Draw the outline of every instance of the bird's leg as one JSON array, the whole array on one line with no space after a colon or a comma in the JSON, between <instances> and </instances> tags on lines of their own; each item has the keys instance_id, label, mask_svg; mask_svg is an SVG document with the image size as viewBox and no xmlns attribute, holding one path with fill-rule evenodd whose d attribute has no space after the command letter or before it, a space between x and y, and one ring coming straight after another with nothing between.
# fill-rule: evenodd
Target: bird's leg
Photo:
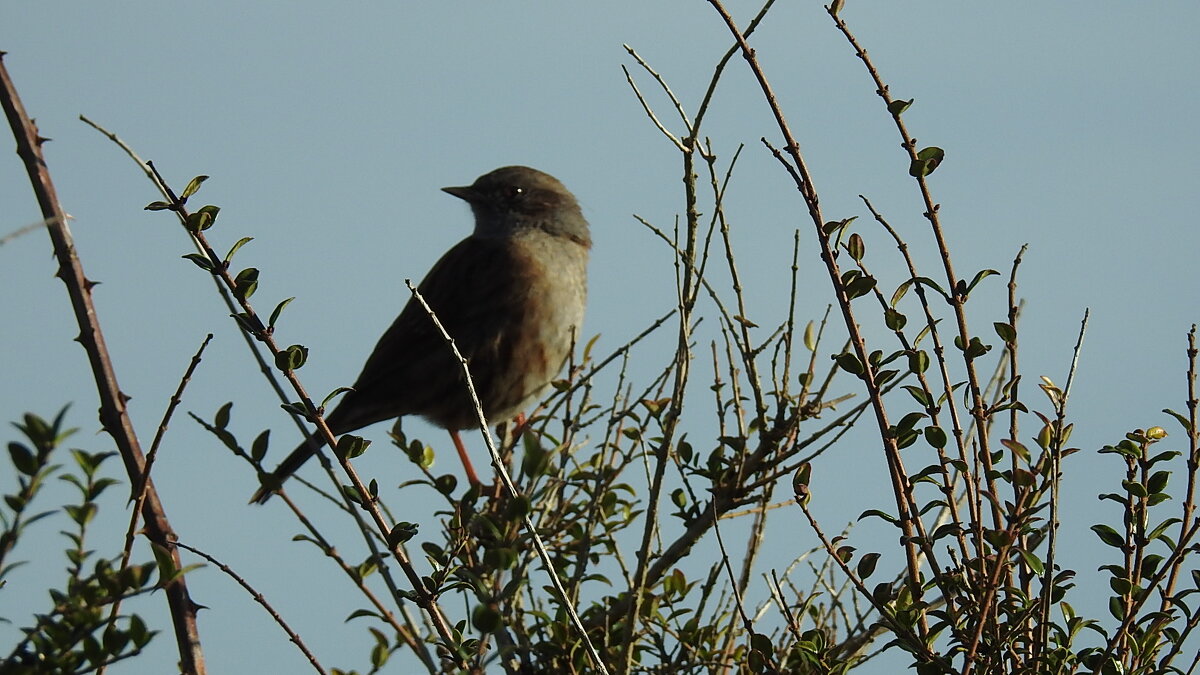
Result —
<instances>
[{"instance_id":1,"label":"bird's leg","mask_svg":"<svg viewBox=\"0 0 1200 675\"><path fill-rule=\"evenodd\" d=\"M528 419L524 413L518 413L513 422L513 430L512 435L514 446L518 442L528 426Z\"/></svg>"},{"instance_id":2,"label":"bird's leg","mask_svg":"<svg viewBox=\"0 0 1200 675\"><path fill-rule=\"evenodd\" d=\"M453 442L467 475L469 481L472 486L481 486L482 484L479 480L459 434L457 430L449 430Z\"/></svg>"}]
</instances>

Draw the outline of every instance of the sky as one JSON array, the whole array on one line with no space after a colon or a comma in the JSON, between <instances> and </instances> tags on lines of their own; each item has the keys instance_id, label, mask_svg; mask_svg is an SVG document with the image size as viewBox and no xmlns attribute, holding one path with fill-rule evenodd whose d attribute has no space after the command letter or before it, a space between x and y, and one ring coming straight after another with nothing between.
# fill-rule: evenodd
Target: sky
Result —
<instances>
[{"instance_id":1,"label":"sky","mask_svg":"<svg viewBox=\"0 0 1200 675\"><path fill-rule=\"evenodd\" d=\"M622 46L630 45L658 71L692 113L730 39L712 7L700 2L335 4L216 1L204 3L10 3L0 10L0 51L28 110L48 138L46 157L96 296L98 312L136 427L149 440L186 364L208 331L216 335L182 405L204 417L232 399L234 430L247 439L269 427L281 455L297 435L264 385L206 275L179 257L190 247L171 216L141 210L158 195L115 145L77 119L81 113L121 136L180 189L195 174L211 175L197 199L222 206L215 247L254 236L237 261L262 269L256 307L296 296L280 325L280 340L312 349L301 377L314 393L346 385L407 297L405 286L470 229L469 212L439 187L466 184L495 167L521 163L550 172L578 196L594 234L586 334L607 354L674 305L672 254L634 216L669 230L684 207L679 156L645 116L620 67L626 65L667 124L680 129L666 101ZM941 146L947 159L930 180L961 277L988 267L1007 272L1021 244L1030 245L1020 272L1024 373L1065 382L1084 309L1091 312L1070 407L1079 453L1068 468L1064 517L1079 516L1067 556L1089 570L1104 550L1086 528L1104 510L1094 495L1117 488L1115 459L1094 453L1136 427L1171 426L1161 408L1184 408L1185 334L1196 319L1200 138L1196 130L1199 5L1191 2L1133 3L899 3L850 0L843 14L898 98L916 100L904 118L921 145ZM906 159L864 69L817 3L779 3L752 41L804 152L828 218L865 216L863 194L913 241L919 262L935 262ZM256 477L185 416L176 415L154 477L181 539L222 558L274 600L329 665L364 668L368 638L338 596L347 591L315 552L290 540L298 528L278 506L247 507ZM820 318L831 297L802 203L759 139L780 137L743 61L732 60L705 130L724 166L743 144L726 203L752 321L770 327L785 317L793 232L801 229L798 319ZM8 421L30 410L48 418L69 402L74 445L99 452L112 444L98 429L91 378L44 233L34 232L1 245L0 414ZM191 575L210 672L298 671L304 662L260 609L216 569ZM882 457L866 436L829 453L814 466L814 508L833 531L883 499ZM0 644L9 644L30 613L44 609L42 572L62 565L57 521L14 557L38 560L0 592ZM0 163L0 237L40 219L22 167L13 153ZM762 568L781 568L816 541L794 521L770 542ZM895 287L904 277L890 245L860 217L876 273ZM1002 283L994 279L978 298L973 326L986 335L1003 310ZM176 659L166 634L143 660L109 672L167 672ZM671 343L670 332L647 343L636 374L648 379ZM123 528L119 489L102 504L115 532ZM368 471L395 471L395 457L366 457ZM729 3L743 27L757 7ZM712 424L696 404L695 431ZM365 432L383 444L385 427Z\"/></svg>"}]
</instances>

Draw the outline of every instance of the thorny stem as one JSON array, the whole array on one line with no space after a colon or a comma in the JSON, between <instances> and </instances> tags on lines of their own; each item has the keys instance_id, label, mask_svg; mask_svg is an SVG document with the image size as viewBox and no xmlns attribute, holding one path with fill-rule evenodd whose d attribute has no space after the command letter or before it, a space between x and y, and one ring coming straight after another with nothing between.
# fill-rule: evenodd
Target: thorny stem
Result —
<instances>
[{"instance_id":1,"label":"thorny stem","mask_svg":"<svg viewBox=\"0 0 1200 675\"><path fill-rule=\"evenodd\" d=\"M58 275L66 286L80 331L77 339L85 349L95 379L100 400L100 420L103 428L113 437L132 483L144 473L145 459L126 406L127 396L121 391L98 319L92 296L93 282L86 278L44 157L41 152L42 138L25 110L0 54L0 100L17 143L17 153L23 161L42 212L59 266ZM173 623L182 671L190 675L203 675L206 671L196 618L197 603L190 598L184 577L179 576L166 585L166 595ZM176 538L152 482L147 481L143 515L148 539L168 554L176 568L182 568L182 562L174 542Z\"/></svg>"},{"instance_id":2,"label":"thorny stem","mask_svg":"<svg viewBox=\"0 0 1200 675\"><path fill-rule=\"evenodd\" d=\"M972 402L970 413L974 418L979 432L977 436L979 446L975 456L983 462L983 472L989 493L993 495L998 494L996 487L991 457L989 420L980 382L975 366L975 358L967 355L965 350L970 343L970 334L967 326L964 305L966 301L966 295L959 291L960 281L955 273L938 214L939 206L933 201L925 174L918 173L915 177L925 205L924 215L930 223L942 262L948 285L947 298L953 308L958 330L958 338L961 342ZM887 86L867 54L850 31L847 25L836 12L830 11L830 16L863 62L876 86L876 91L890 111L894 101ZM892 112L892 116L911 164L918 161L917 140L909 134L900 112ZM1002 529L1002 514L993 506L991 513L994 529ZM984 542L979 539L980 557L984 556Z\"/></svg>"},{"instance_id":3,"label":"thorny stem","mask_svg":"<svg viewBox=\"0 0 1200 675\"><path fill-rule=\"evenodd\" d=\"M1187 407L1188 414L1186 431L1188 435L1188 479L1185 498L1182 505L1182 518L1180 528L1180 541L1194 515L1197 483L1200 472L1200 426L1198 426L1198 407L1200 407L1196 386L1197 375L1196 364L1200 351L1197 347L1196 337L1197 327L1193 325L1187 336L1188 344L1186 354L1188 361L1188 368L1186 372ZM1168 598L1173 594L1175 585L1182 570L1179 566L1173 567L1164 592L1162 610L1167 611Z\"/></svg>"},{"instance_id":4,"label":"thorny stem","mask_svg":"<svg viewBox=\"0 0 1200 675\"><path fill-rule=\"evenodd\" d=\"M915 178L918 184L926 210L924 214L930 223L937 245L949 288L948 296L956 318L959 335L964 351L970 342L970 333L967 326L965 309L966 295L959 291L960 282L954 271L950 254L938 214L939 206L933 201L925 174L918 174ZM964 353L964 358L972 400L971 413L979 430L978 441L980 445L978 453L983 460L990 491L996 495L990 455L990 439L986 405L982 395L982 389L975 367L975 359ZM856 54L863 62L877 87L877 93L889 108L894 101L886 85L865 51L859 44L844 21L835 13L831 12L831 17L855 50ZM916 162L918 158L916 139L910 135L900 113L895 111L892 115L902 140L902 145L908 153L910 162ZM994 525L998 530L1001 526L1001 514L993 508Z\"/></svg>"},{"instance_id":5,"label":"thorny stem","mask_svg":"<svg viewBox=\"0 0 1200 675\"><path fill-rule=\"evenodd\" d=\"M302 639L271 606L259 592L231 568L208 553L178 541L178 546L210 562L232 579L240 586L258 603L270 614L272 618L288 636L289 640L297 646L316 671L324 675L326 672L314 655L308 648Z\"/></svg>"}]
</instances>

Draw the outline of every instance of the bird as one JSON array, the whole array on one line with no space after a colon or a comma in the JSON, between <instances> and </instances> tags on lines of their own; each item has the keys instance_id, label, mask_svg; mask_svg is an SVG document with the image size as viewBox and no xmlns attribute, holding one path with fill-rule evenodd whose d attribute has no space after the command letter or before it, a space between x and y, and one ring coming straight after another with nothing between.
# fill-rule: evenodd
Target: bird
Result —
<instances>
[{"instance_id":1,"label":"bird","mask_svg":"<svg viewBox=\"0 0 1200 675\"><path fill-rule=\"evenodd\" d=\"M446 252L431 268L417 288L466 360L485 417L493 423L513 419L542 397L569 357L583 320L587 293L587 267L592 243L588 224L574 195L555 177L525 166L504 166L481 176L468 186L441 188L468 203L475 219L473 232ZM472 484L479 484L458 433L478 426L478 420L459 362L421 304L411 294L402 311L378 341L351 389L324 419L335 436L378 422L407 415L418 415L449 432ZM260 477L261 486L250 501L263 504L316 450L320 442L314 436L297 446L272 473Z\"/></svg>"}]
</instances>

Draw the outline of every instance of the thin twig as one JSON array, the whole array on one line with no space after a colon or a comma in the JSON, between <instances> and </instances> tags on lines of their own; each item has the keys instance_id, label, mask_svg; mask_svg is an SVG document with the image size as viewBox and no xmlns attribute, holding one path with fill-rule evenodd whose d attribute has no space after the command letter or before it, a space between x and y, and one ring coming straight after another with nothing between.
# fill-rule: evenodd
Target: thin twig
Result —
<instances>
[{"instance_id":1,"label":"thin twig","mask_svg":"<svg viewBox=\"0 0 1200 675\"><path fill-rule=\"evenodd\" d=\"M50 226L55 222L53 219L47 218L16 229L0 238L0 247L25 235ZM66 219L70 220L74 218L66 213Z\"/></svg>"},{"instance_id":2,"label":"thin twig","mask_svg":"<svg viewBox=\"0 0 1200 675\"><path fill-rule=\"evenodd\" d=\"M175 410L182 400L183 393L213 336L209 332L193 356L169 402L146 457L144 472L133 485L131 500L135 502L131 512L130 522L126 532L124 548L121 557L120 570L127 568L130 560L140 514L146 498L146 485L170 420ZM110 622L116 621L121 603L119 597L113 604L110 614Z\"/></svg>"},{"instance_id":3,"label":"thin twig","mask_svg":"<svg viewBox=\"0 0 1200 675\"><path fill-rule=\"evenodd\" d=\"M231 568L211 555L203 551L182 542L176 542L177 546L205 559L231 578L249 594L253 600L263 607L272 618L288 636L289 640L294 643L317 672L324 674L327 673L301 638L266 600L263 595L259 592Z\"/></svg>"}]
</instances>

